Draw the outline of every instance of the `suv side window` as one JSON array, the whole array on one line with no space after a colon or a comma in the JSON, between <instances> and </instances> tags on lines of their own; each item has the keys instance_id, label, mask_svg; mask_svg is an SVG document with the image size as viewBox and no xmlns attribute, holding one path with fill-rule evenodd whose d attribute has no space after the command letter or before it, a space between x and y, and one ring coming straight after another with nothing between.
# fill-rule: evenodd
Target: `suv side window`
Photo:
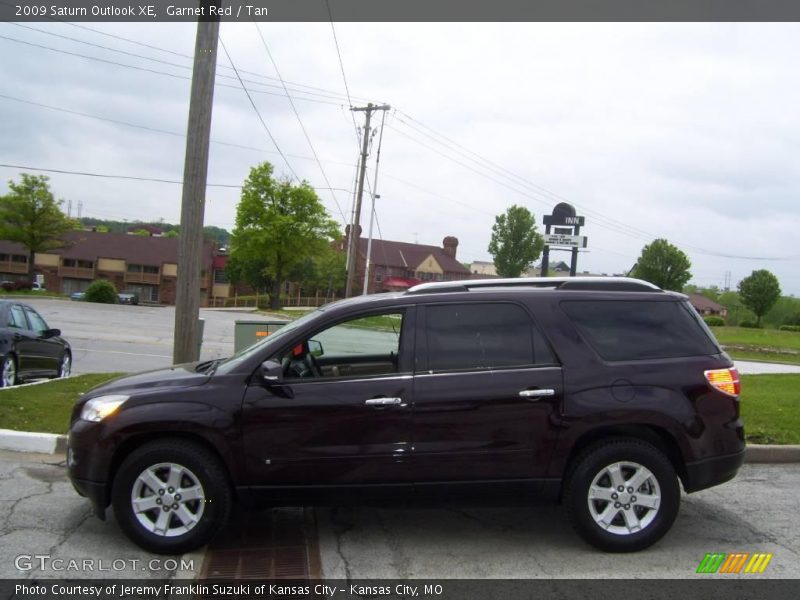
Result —
<instances>
[{"instance_id":1,"label":"suv side window","mask_svg":"<svg viewBox=\"0 0 800 600\"><path fill-rule=\"evenodd\" d=\"M353 377L395 374L400 371L399 360L403 340L402 336L404 317L404 311L395 311L358 317L336 324L313 335L308 339L294 346L281 357L285 375L288 379L312 377Z\"/></svg>"},{"instance_id":2,"label":"suv side window","mask_svg":"<svg viewBox=\"0 0 800 600\"><path fill-rule=\"evenodd\" d=\"M700 326L689 308L683 302L673 301L628 301L598 300L594 301L563 301L561 306L587 341L603 359L611 361L643 360L655 358L672 358L702 355L712 355L721 352Z\"/></svg>"},{"instance_id":3,"label":"suv side window","mask_svg":"<svg viewBox=\"0 0 800 600\"><path fill-rule=\"evenodd\" d=\"M517 305L509 303L472 303L460 304L431 305L426 307L426 323L428 366L430 372L462 370L480 370L529 366L555 363L555 357L540 332L536 329L526 311Z\"/></svg>"}]
</instances>

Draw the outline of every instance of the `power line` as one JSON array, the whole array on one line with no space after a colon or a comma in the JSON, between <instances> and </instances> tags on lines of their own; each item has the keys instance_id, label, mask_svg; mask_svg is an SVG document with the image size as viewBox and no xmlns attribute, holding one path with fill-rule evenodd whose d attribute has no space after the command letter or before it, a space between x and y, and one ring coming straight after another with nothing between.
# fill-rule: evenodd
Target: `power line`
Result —
<instances>
[{"instance_id":1,"label":"power line","mask_svg":"<svg viewBox=\"0 0 800 600\"><path fill-rule=\"evenodd\" d=\"M56 33L40 29L19 23L8 22L8 24L46 35L104 50L177 68L191 71L192 66L168 61L135 53ZM290 82L284 84L300 87L307 87L318 91L308 91L300 89L290 89L295 93L306 94L339 101L344 100L345 96L338 92ZM286 85L280 86L275 84L243 79L247 83L268 87L286 89ZM274 78L248 71L240 70L240 73L247 73L265 79L278 81ZM232 75L219 74L216 76L236 81L236 77ZM194 57L175 52L178 56L190 59ZM219 65L230 70L229 66ZM145 44L145 46L153 48L152 46ZM60 49L51 49L56 52Z\"/></svg>"},{"instance_id":2,"label":"power line","mask_svg":"<svg viewBox=\"0 0 800 600\"><path fill-rule=\"evenodd\" d=\"M262 116L243 81L239 78L240 84L257 116L263 127L267 133L276 149L283 159L292 174L299 183L301 180L288 161L286 157L283 153ZM238 77L238 71L220 35L219 41L222 46L227 58Z\"/></svg>"},{"instance_id":3,"label":"power line","mask_svg":"<svg viewBox=\"0 0 800 600\"><path fill-rule=\"evenodd\" d=\"M93 119L114 124L182 138L186 137L185 133L172 131L129 122L51 105L24 99L0 93L0 98L81 117ZM210 143L224 146L248 150L263 153L278 154L277 151L235 143L212 139ZM316 158L308 156L297 155L287 153L286 156L297 159L313 161ZM354 166L350 162L325 160L321 162L337 165L348 166Z\"/></svg>"},{"instance_id":4,"label":"power line","mask_svg":"<svg viewBox=\"0 0 800 600\"><path fill-rule=\"evenodd\" d=\"M186 81L190 81L191 77L145 67L123 63L70 51L55 48L48 46L3 35L0 35L1 39L62 54L107 64L169 77ZM305 101L336 106L340 106L341 102L335 102L312 98L300 97L296 99ZM253 90L253 93L264 94L281 97L285 97L285 94L263 90ZM235 89L240 89L236 85L217 83L214 86Z\"/></svg>"},{"instance_id":5,"label":"power line","mask_svg":"<svg viewBox=\"0 0 800 600\"><path fill-rule=\"evenodd\" d=\"M326 173L318 156L310 137L304 125L293 99L285 85L277 65L257 23L254 20L254 25L264 48L273 66L278 77L283 85L288 100L309 146L325 181L327 185L333 189ZM334 191L330 191L334 201L342 217L343 224L347 222L347 218L340 205Z\"/></svg>"},{"instance_id":6,"label":"power line","mask_svg":"<svg viewBox=\"0 0 800 600\"><path fill-rule=\"evenodd\" d=\"M44 168L27 165L8 164L0 163L0 167L5 168L17 169L31 171L54 173L102 178L132 180L149 182L175 184L182 184L183 180L174 180L159 178L129 175L109 174L61 169ZM237 189L241 189L243 186L239 184L208 183L206 187L211 187ZM311 189L320 190L332 190L348 192L352 191L344 188L314 187Z\"/></svg>"}]
</instances>

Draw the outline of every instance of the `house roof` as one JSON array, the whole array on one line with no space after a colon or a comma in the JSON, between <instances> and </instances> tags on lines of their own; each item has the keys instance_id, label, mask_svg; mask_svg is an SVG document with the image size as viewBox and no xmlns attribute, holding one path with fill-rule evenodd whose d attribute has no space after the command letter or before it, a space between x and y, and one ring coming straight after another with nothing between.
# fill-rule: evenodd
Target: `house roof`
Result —
<instances>
[{"instance_id":1,"label":"house roof","mask_svg":"<svg viewBox=\"0 0 800 600\"><path fill-rule=\"evenodd\" d=\"M702 295L698 294L688 294L690 302L697 310L705 310L722 311L726 309L725 307Z\"/></svg>"},{"instance_id":2,"label":"house roof","mask_svg":"<svg viewBox=\"0 0 800 600\"><path fill-rule=\"evenodd\" d=\"M401 267L410 270L415 270L428 256L432 255L445 272L458 273L469 277L470 271L466 267L446 253L442 247L386 240L372 239L371 262L376 265L381 265L391 267ZM366 257L367 239L359 238L359 253Z\"/></svg>"},{"instance_id":3,"label":"house roof","mask_svg":"<svg viewBox=\"0 0 800 600\"><path fill-rule=\"evenodd\" d=\"M164 263L178 263L178 238L156 237L74 230L66 233L62 236L63 246L47 251L70 259L94 261L99 258L122 259L129 263L158 266ZM26 250L21 244L0 239L0 253L28 254ZM210 260L213 253L213 243L203 242L203 258ZM203 260L203 265L209 261Z\"/></svg>"}]
</instances>

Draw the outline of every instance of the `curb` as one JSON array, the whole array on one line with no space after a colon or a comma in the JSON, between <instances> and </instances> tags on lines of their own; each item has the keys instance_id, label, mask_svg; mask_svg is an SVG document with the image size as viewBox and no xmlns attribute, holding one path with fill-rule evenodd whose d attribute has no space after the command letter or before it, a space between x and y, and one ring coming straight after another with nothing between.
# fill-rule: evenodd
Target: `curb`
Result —
<instances>
[{"instance_id":1,"label":"curb","mask_svg":"<svg viewBox=\"0 0 800 600\"><path fill-rule=\"evenodd\" d=\"M51 454L62 453L66 452L67 442L67 436L63 435L44 433L24 432L4 429L0 429L0 450L8 450L20 452Z\"/></svg>"},{"instance_id":2,"label":"curb","mask_svg":"<svg viewBox=\"0 0 800 600\"><path fill-rule=\"evenodd\" d=\"M66 452L67 442L67 435L61 435L45 433L25 432L4 429L0 429L0 450L7 450L19 452L54 454ZM773 445L747 444L744 462L753 464L766 463L791 463L800 462L800 445Z\"/></svg>"}]
</instances>

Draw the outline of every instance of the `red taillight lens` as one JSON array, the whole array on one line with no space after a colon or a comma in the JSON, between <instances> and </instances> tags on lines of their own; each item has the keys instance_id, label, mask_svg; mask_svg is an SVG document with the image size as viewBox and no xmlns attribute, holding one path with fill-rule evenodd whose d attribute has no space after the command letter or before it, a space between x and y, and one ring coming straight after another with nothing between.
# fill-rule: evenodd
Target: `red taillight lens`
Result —
<instances>
[{"instance_id":1,"label":"red taillight lens","mask_svg":"<svg viewBox=\"0 0 800 600\"><path fill-rule=\"evenodd\" d=\"M712 387L722 392L732 396L739 396L741 388L739 374L736 368L726 368L728 369L708 370L704 372L706 379Z\"/></svg>"}]
</instances>

